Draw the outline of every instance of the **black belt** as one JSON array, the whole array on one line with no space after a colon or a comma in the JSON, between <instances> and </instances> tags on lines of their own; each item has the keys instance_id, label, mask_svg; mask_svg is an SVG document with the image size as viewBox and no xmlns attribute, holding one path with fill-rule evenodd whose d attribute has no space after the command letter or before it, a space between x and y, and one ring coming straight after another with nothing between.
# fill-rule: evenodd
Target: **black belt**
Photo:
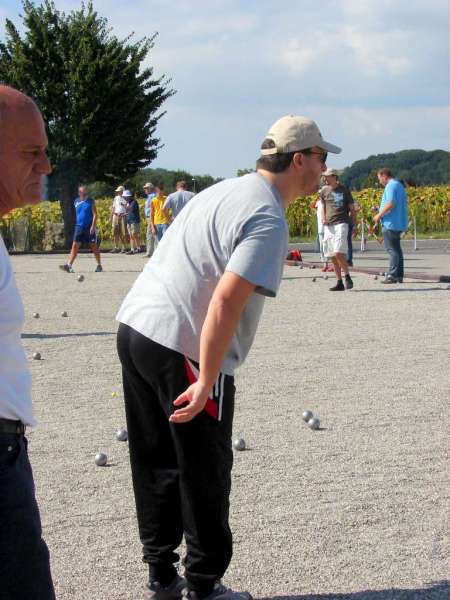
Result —
<instances>
[{"instance_id":1,"label":"black belt","mask_svg":"<svg viewBox=\"0 0 450 600\"><path fill-rule=\"evenodd\" d=\"M25 425L19 420L12 420L8 419L0 418L0 434L12 434L25 435Z\"/></svg>"}]
</instances>

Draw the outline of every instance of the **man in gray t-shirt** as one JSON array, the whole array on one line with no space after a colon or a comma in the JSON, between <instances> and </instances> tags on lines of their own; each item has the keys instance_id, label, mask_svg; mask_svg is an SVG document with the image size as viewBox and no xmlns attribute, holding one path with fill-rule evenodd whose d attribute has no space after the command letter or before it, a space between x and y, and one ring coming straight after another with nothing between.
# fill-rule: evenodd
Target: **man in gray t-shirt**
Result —
<instances>
[{"instance_id":1,"label":"man in gray t-shirt","mask_svg":"<svg viewBox=\"0 0 450 600\"><path fill-rule=\"evenodd\" d=\"M126 297L119 311L118 350L122 368L132 473L139 529L144 558L150 567L146 598L153 600L178 600L186 587L188 600L248 600L251 595L226 589L220 582L232 556L232 540L228 519L232 459L231 438L234 401L234 371L244 360L252 344L266 297L274 297L278 292L289 238L284 209L299 196L317 192L328 152L340 152L339 148L324 141L316 124L305 117L285 116L272 126L262 144L256 172L243 177L223 181L201 192L185 206L165 235L154 254ZM184 535L186 541L185 578L179 577L174 565L179 558L175 551Z\"/></svg>"},{"instance_id":2,"label":"man in gray t-shirt","mask_svg":"<svg viewBox=\"0 0 450 600\"><path fill-rule=\"evenodd\" d=\"M177 182L176 187L176 191L168 195L163 206L164 211L169 214L171 220L172 222L175 218L188 202L194 197L194 193L186 190L186 182L183 180Z\"/></svg>"}]
</instances>

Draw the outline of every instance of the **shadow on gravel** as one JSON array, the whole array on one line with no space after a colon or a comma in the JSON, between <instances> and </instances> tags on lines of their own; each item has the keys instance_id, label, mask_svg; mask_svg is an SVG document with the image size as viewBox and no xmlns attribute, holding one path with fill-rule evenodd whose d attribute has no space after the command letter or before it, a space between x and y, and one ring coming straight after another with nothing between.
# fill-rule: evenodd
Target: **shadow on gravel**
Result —
<instances>
[{"instance_id":1,"label":"shadow on gravel","mask_svg":"<svg viewBox=\"0 0 450 600\"><path fill-rule=\"evenodd\" d=\"M77 337L100 336L113 336L117 334L113 332L84 332L82 333L75 333L53 334L31 334L23 333L21 337L25 339L53 339L58 338Z\"/></svg>"},{"instance_id":2,"label":"shadow on gravel","mask_svg":"<svg viewBox=\"0 0 450 600\"><path fill-rule=\"evenodd\" d=\"M262 597L257 600L447 600L450 596L450 581L445 581L431 582L427 587L419 589L400 589L392 588L384 590L378 590L374 591L370 590L346 594L310 594L300 595L280 596Z\"/></svg>"},{"instance_id":3,"label":"shadow on gravel","mask_svg":"<svg viewBox=\"0 0 450 600\"><path fill-rule=\"evenodd\" d=\"M448 293L448 289L440 287L432 287L416 289L414 288L394 288L388 287L390 288L370 289L353 289L352 293L366 292L373 293L387 293L410 292L415 292L419 293L433 291L443 291ZM413 284L416 285L416 283Z\"/></svg>"}]
</instances>

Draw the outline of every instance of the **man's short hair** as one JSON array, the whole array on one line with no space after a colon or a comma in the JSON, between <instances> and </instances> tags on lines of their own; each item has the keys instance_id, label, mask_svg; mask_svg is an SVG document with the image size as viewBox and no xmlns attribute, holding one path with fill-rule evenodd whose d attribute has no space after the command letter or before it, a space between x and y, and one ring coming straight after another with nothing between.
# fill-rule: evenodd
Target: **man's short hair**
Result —
<instances>
[{"instance_id":1,"label":"man's short hair","mask_svg":"<svg viewBox=\"0 0 450 600\"><path fill-rule=\"evenodd\" d=\"M181 180L176 182L176 186L179 187L186 188L186 182L185 180Z\"/></svg>"},{"instance_id":2,"label":"man's short hair","mask_svg":"<svg viewBox=\"0 0 450 600\"><path fill-rule=\"evenodd\" d=\"M284 153L265 155L259 157L256 162L256 169L263 169L272 173L280 173L286 170L292 162L293 155L297 152L287 152L289 153ZM261 145L261 149L276 148L275 143L273 140L266 138Z\"/></svg>"},{"instance_id":3,"label":"man's short hair","mask_svg":"<svg viewBox=\"0 0 450 600\"><path fill-rule=\"evenodd\" d=\"M384 167L379 169L378 168L377 175L380 175L392 178L393 176L393 175L390 169Z\"/></svg>"}]
</instances>

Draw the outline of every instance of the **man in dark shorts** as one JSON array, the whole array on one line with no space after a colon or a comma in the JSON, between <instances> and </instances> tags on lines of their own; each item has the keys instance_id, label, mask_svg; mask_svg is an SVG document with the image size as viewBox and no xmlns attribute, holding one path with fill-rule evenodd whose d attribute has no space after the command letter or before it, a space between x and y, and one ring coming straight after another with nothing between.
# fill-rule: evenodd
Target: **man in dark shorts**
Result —
<instances>
[{"instance_id":1,"label":"man in dark shorts","mask_svg":"<svg viewBox=\"0 0 450 600\"><path fill-rule=\"evenodd\" d=\"M266 297L277 296L288 248L288 230L284 211L298 196L316 193L328 152L340 152L339 148L324 141L316 124L308 118L289 115L280 119L271 128L261 146L261 155L257 162L257 172L218 183L193 197L176 217L119 309L118 351L122 367L131 466L140 537L143 547L143 560L149 565L149 580L145 597L150 600L179 600L184 587L187 600L249 600L250 594L229 589L220 583L232 557L232 536L229 525L229 499L233 458L231 441L235 391L233 371L243 363L252 344ZM184 535L186 542L185 579L177 575L178 548Z\"/></svg>"},{"instance_id":2,"label":"man in dark shorts","mask_svg":"<svg viewBox=\"0 0 450 600\"><path fill-rule=\"evenodd\" d=\"M88 196L87 190L85 186L80 186L78 190L79 196L74 200L74 204L76 213L76 221L72 247L68 262L58 267L69 273L74 273L73 265L78 253L81 244L85 244L89 245L94 254L97 264L95 272L102 272L101 258L97 240L96 226L97 216L97 212L94 200Z\"/></svg>"}]
</instances>

